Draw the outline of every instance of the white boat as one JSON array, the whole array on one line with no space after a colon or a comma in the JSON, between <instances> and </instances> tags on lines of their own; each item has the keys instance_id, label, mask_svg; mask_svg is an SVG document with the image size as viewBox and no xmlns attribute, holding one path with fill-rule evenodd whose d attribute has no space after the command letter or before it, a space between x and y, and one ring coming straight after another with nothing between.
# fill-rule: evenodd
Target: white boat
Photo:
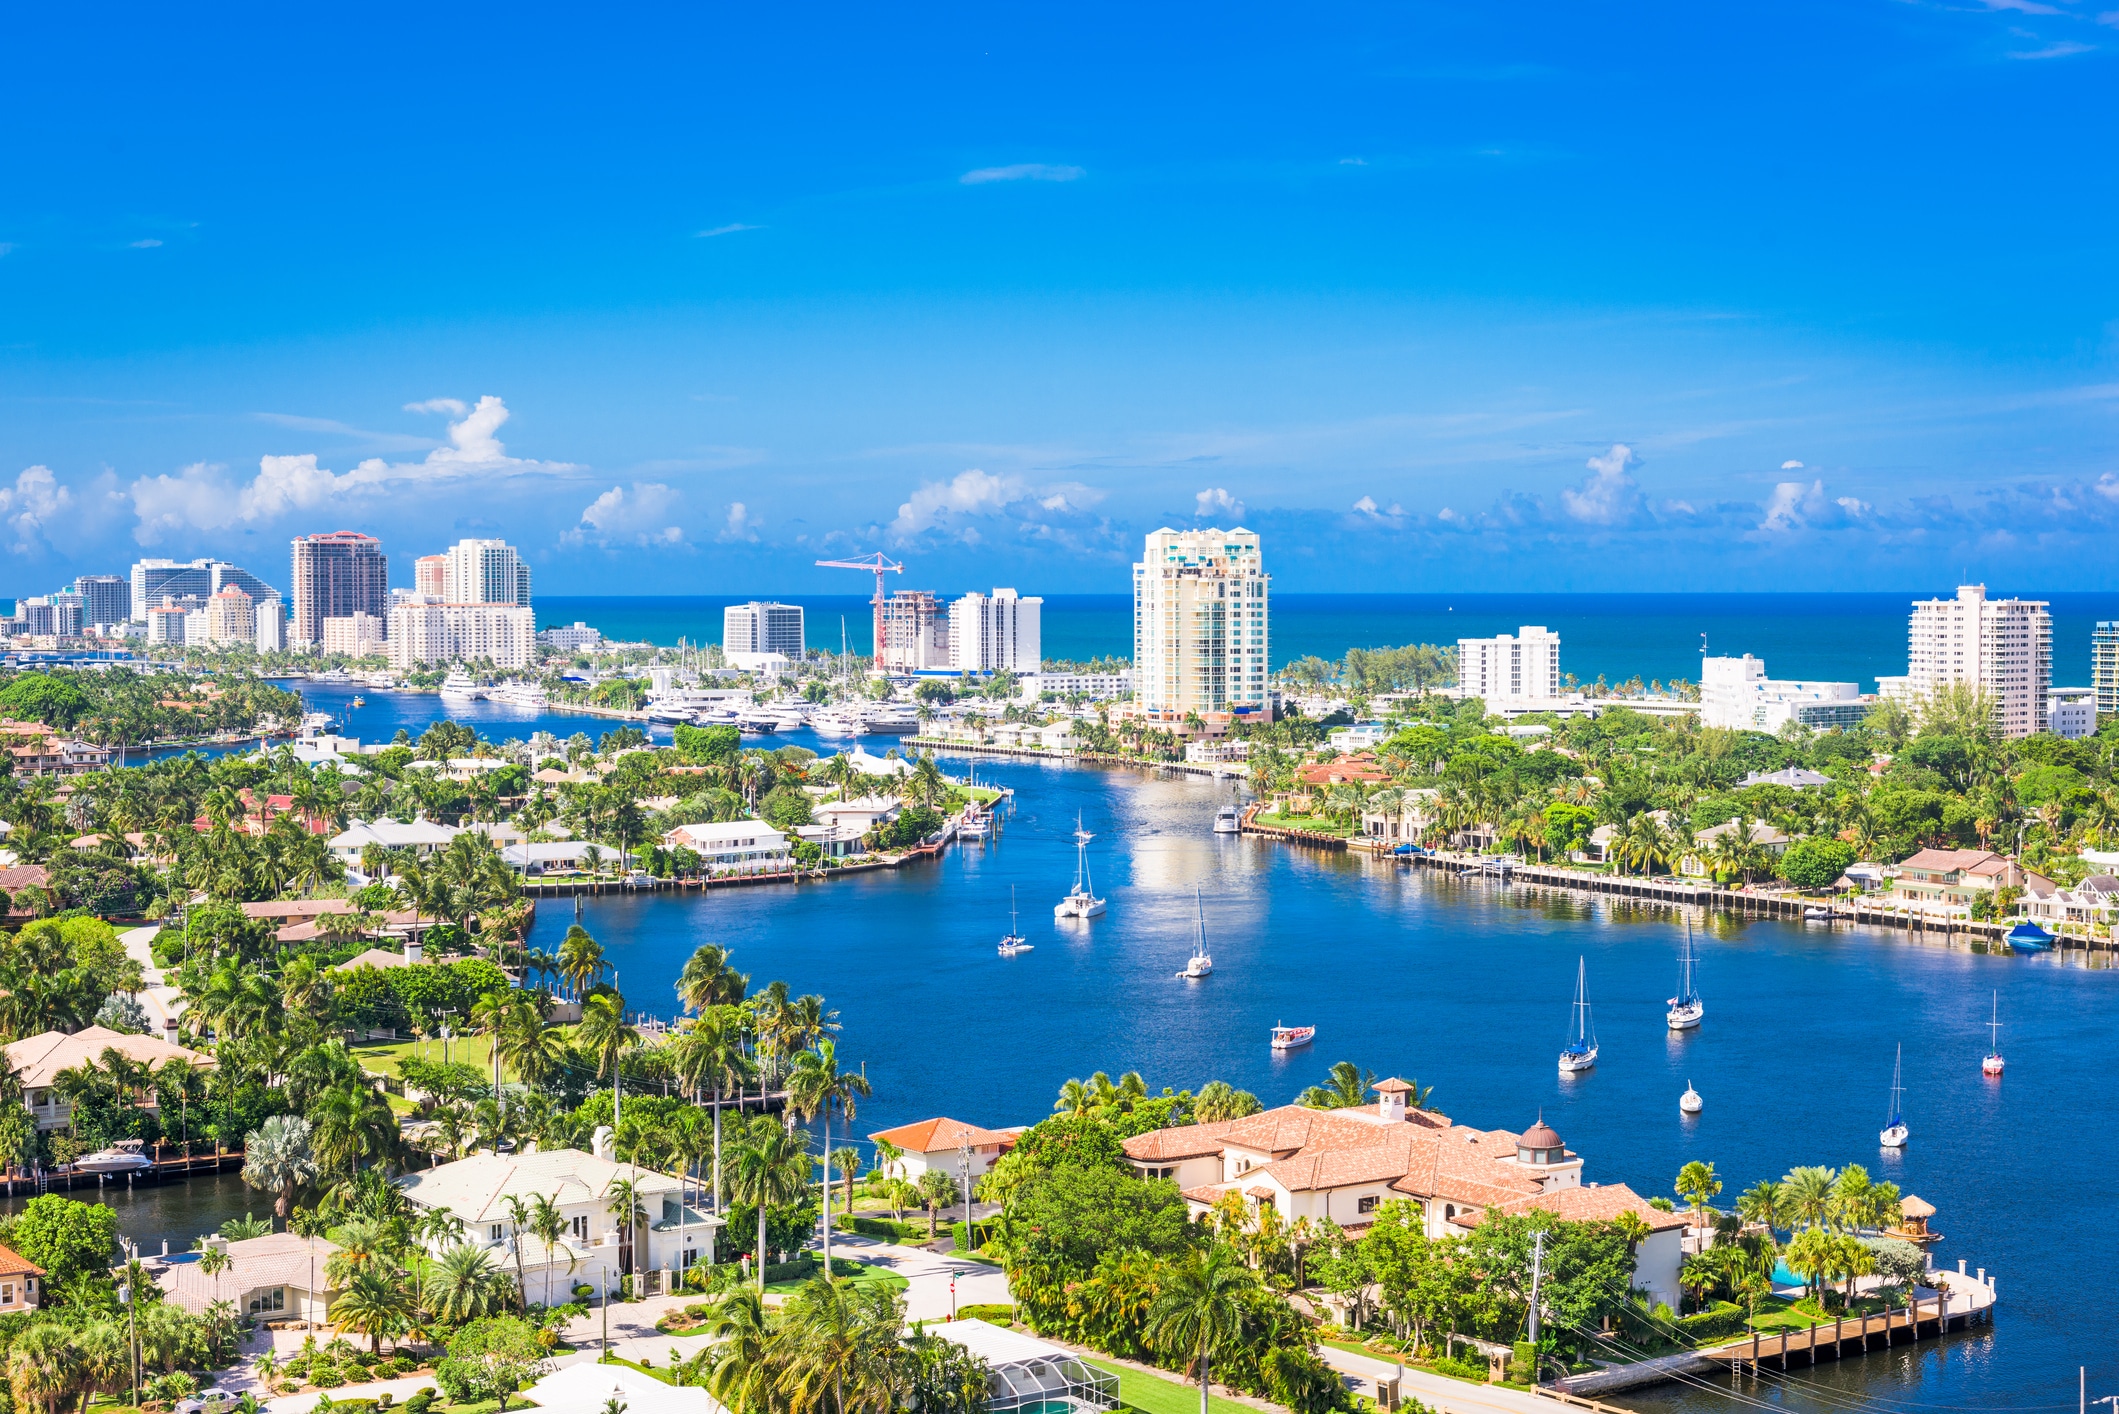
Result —
<instances>
[{"instance_id":1,"label":"white boat","mask_svg":"<svg viewBox=\"0 0 2119 1414\"><path fill-rule=\"evenodd\" d=\"M861 736L864 730L863 720L857 712L851 709L834 707L821 710L811 716L809 726L820 736L838 738Z\"/></svg>"},{"instance_id":2,"label":"white boat","mask_svg":"<svg viewBox=\"0 0 2119 1414\"><path fill-rule=\"evenodd\" d=\"M1241 812L1234 803L1223 806L1217 813L1212 830L1217 834L1236 834L1241 832Z\"/></svg>"},{"instance_id":3,"label":"white boat","mask_svg":"<svg viewBox=\"0 0 2119 1414\"><path fill-rule=\"evenodd\" d=\"M1688 917L1685 926L1684 940L1681 948L1677 994L1667 1001L1666 1024L1672 1031L1683 1031L1698 1028L1704 1015L1704 1003L1698 994L1696 982L1697 961Z\"/></svg>"},{"instance_id":4,"label":"white boat","mask_svg":"<svg viewBox=\"0 0 2119 1414\"><path fill-rule=\"evenodd\" d=\"M1903 1092L1902 1079L1902 1044L1898 1049L1891 1091L1891 1097L1886 1125L1879 1135L1879 1143L1887 1149L1900 1149L1905 1146L1909 1137L1909 1129L1902 1114L1901 1101Z\"/></svg>"},{"instance_id":5,"label":"white boat","mask_svg":"<svg viewBox=\"0 0 2119 1414\"><path fill-rule=\"evenodd\" d=\"M1819 906L1805 907L1803 915L1805 921L1832 921L1836 915L1831 907Z\"/></svg>"},{"instance_id":6,"label":"white boat","mask_svg":"<svg viewBox=\"0 0 2119 1414\"><path fill-rule=\"evenodd\" d=\"M864 727L868 734L904 736L916 733L920 726L915 708L891 704L883 704L869 710L865 715Z\"/></svg>"},{"instance_id":7,"label":"white boat","mask_svg":"<svg viewBox=\"0 0 2119 1414\"><path fill-rule=\"evenodd\" d=\"M1990 1051L1982 1060L1982 1074L1988 1076L1998 1076L2004 1074L2005 1064L2004 1059L1998 1049L1998 990L1993 993L1993 1017L1990 1023Z\"/></svg>"},{"instance_id":8,"label":"white boat","mask_svg":"<svg viewBox=\"0 0 2119 1414\"><path fill-rule=\"evenodd\" d=\"M1598 1053L1598 1046L1594 1035L1590 1004L1586 996L1586 959L1578 959L1578 980L1572 1011L1570 1039L1559 1055L1558 1066L1561 1073L1579 1073L1594 1069Z\"/></svg>"},{"instance_id":9,"label":"white boat","mask_svg":"<svg viewBox=\"0 0 2119 1414\"><path fill-rule=\"evenodd\" d=\"M1009 931L998 944L998 954L1004 958L1011 958L1032 950L1034 945L1030 944L1025 937L1017 932L1017 911L1015 905L1015 887L1011 884L1011 925Z\"/></svg>"},{"instance_id":10,"label":"white boat","mask_svg":"<svg viewBox=\"0 0 2119 1414\"><path fill-rule=\"evenodd\" d=\"M1094 895L1086 858L1086 845L1094 836L1082 829L1079 813L1074 835L1077 845L1077 872L1073 888L1054 908L1055 919L1076 918L1086 919L1104 914L1107 901Z\"/></svg>"},{"instance_id":11,"label":"white boat","mask_svg":"<svg viewBox=\"0 0 2119 1414\"><path fill-rule=\"evenodd\" d=\"M756 706L749 709L739 709L736 722L740 732L746 735L763 735L776 733L780 728L780 717L776 710L761 706Z\"/></svg>"},{"instance_id":12,"label":"white boat","mask_svg":"<svg viewBox=\"0 0 2119 1414\"><path fill-rule=\"evenodd\" d=\"M988 818L974 810L967 810L957 827L957 832L960 838L983 840L990 834L990 824Z\"/></svg>"},{"instance_id":13,"label":"white boat","mask_svg":"<svg viewBox=\"0 0 2119 1414\"><path fill-rule=\"evenodd\" d=\"M440 685L439 692L442 697L463 700L481 700L485 694L475 680L462 670L456 670L449 673Z\"/></svg>"},{"instance_id":14,"label":"white boat","mask_svg":"<svg viewBox=\"0 0 2119 1414\"><path fill-rule=\"evenodd\" d=\"M775 729L780 732L791 732L801 728L807 724L807 718L799 708L784 704L778 704L775 708Z\"/></svg>"},{"instance_id":15,"label":"white boat","mask_svg":"<svg viewBox=\"0 0 2119 1414\"><path fill-rule=\"evenodd\" d=\"M142 1140L120 1140L112 1148L85 1155L75 1160L73 1166L77 1172L104 1174L129 1174L152 1170L152 1161L143 1151Z\"/></svg>"},{"instance_id":16,"label":"white boat","mask_svg":"<svg viewBox=\"0 0 2119 1414\"><path fill-rule=\"evenodd\" d=\"M1688 1088L1680 1098L1679 1107L1682 1113L1689 1115L1699 1114L1704 1108L1703 1098L1688 1080Z\"/></svg>"},{"instance_id":17,"label":"white boat","mask_svg":"<svg viewBox=\"0 0 2119 1414\"><path fill-rule=\"evenodd\" d=\"M1203 906L1198 889L1195 887L1195 901L1197 920L1195 948L1184 969L1176 974L1178 978L1188 980L1200 980L1211 974L1213 967L1211 955L1207 953L1204 934Z\"/></svg>"},{"instance_id":18,"label":"white boat","mask_svg":"<svg viewBox=\"0 0 2119 1414\"><path fill-rule=\"evenodd\" d=\"M486 696L489 701L527 708L542 709L548 705L548 695L543 687L537 684L516 682L496 686L487 690Z\"/></svg>"},{"instance_id":19,"label":"white boat","mask_svg":"<svg viewBox=\"0 0 2119 1414\"><path fill-rule=\"evenodd\" d=\"M1314 1039L1317 1029L1312 1026L1302 1026L1290 1027L1277 1023L1272 1030L1270 1044L1273 1051L1286 1051L1309 1045Z\"/></svg>"}]
</instances>

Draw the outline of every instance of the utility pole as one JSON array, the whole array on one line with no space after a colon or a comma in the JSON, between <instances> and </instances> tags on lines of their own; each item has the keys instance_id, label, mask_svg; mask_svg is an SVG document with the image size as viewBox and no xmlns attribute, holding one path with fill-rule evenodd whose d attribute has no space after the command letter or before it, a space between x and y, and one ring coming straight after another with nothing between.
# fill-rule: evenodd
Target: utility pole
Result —
<instances>
[{"instance_id":1,"label":"utility pole","mask_svg":"<svg viewBox=\"0 0 2119 1414\"><path fill-rule=\"evenodd\" d=\"M1542 1247L1545 1234L1540 1232L1535 1235L1533 1261L1533 1277L1529 1307L1529 1338L1534 1349L1539 1337L1539 1295L1542 1273Z\"/></svg>"},{"instance_id":2,"label":"utility pole","mask_svg":"<svg viewBox=\"0 0 2119 1414\"><path fill-rule=\"evenodd\" d=\"M613 1139L615 1145L620 1116L622 1061L615 1053L613 1059L613 1095L614 1101L613 1124ZM613 993L622 996L618 989L618 970L613 967ZM622 1026L622 1012L619 1022Z\"/></svg>"},{"instance_id":3,"label":"utility pole","mask_svg":"<svg viewBox=\"0 0 2119 1414\"><path fill-rule=\"evenodd\" d=\"M959 1145L960 1160L963 1183L963 1203L966 1232L966 1251L977 1246L973 1224L971 1201L971 1149L967 1142ZM952 1293L954 1285L952 1278Z\"/></svg>"}]
</instances>

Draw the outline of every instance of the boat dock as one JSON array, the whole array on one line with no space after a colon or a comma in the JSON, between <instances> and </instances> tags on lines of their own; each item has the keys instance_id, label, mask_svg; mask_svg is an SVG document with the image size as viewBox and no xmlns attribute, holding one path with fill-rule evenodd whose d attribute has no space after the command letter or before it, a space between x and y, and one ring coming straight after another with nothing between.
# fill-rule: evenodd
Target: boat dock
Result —
<instances>
[{"instance_id":1,"label":"boat dock","mask_svg":"<svg viewBox=\"0 0 2119 1414\"><path fill-rule=\"evenodd\" d=\"M5 1189L11 1196L19 1186L22 1190L39 1194L56 1189L71 1191L79 1185L105 1186L122 1181L127 1185L138 1180L160 1180L242 1168L245 1156L241 1149L223 1150L217 1144L211 1152L189 1154L187 1146L157 1141L146 1153L150 1160L150 1167L125 1174L88 1172L68 1164L29 1172L9 1166L4 1173Z\"/></svg>"}]
</instances>

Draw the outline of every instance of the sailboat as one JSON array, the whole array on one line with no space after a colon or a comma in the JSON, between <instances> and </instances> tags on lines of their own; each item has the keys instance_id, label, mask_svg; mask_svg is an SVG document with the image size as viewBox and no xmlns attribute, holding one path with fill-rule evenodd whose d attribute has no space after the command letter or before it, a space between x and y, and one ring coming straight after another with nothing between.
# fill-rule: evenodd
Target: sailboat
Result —
<instances>
[{"instance_id":1,"label":"sailboat","mask_svg":"<svg viewBox=\"0 0 2119 1414\"><path fill-rule=\"evenodd\" d=\"M1559 1070L1563 1073L1587 1072L1595 1066L1598 1053L1586 992L1586 959L1578 959L1578 982L1572 1009L1572 1029L1569 1042L1559 1055Z\"/></svg>"},{"instance_id":2,"label":"sailboat","mask_svg":"<svg viewBox=\"0 0 2119 1414\"><path fill-rule=\"evenodd\" d=\"M1194 950L1184 969L1176 974L1179 979L1196 980L1206 978L1213 970L1213 961L1207 951L1204 934L1203 905L1197 888L1195 888L1195 902L1197 913L1197 930Z\"/></svg>"},{"instance_id":3,"label":"sailboat","mask_svg":"<svg viewBox=\"0 0 2119 1414\"><path fill-rule=\"evenodd\" d=\"M1011 884L1011 925L1008 933L1003 937L998 946L998 954L1004 958L1012 958L1020 954L1033 950L1033 946L1017 930L1016 888Z\"/></svg>"},{"instance_id":4,"label":"sailboat","mask_svg":"<svg viewBox=\"0 0 2119 1414\"><path fill-rule=\"evenodd\" d=\"M1679 978L1677 994L1668 1000L1667 1025L1672 1031L1683 1031L1698 1028L1704 1014L1704 1004L1697 991L1696 978L1697 961L1688 917L1679 962Z\"/></svg>"},{"instance_id":5,"label":"sailboat","mask_svg":"<svg viewBox=\"0 0 2119 1414\"><path fill-rule=\"evenodd\" d=\"M1900 1044L1895 1062L1888 1117L1886 1124L1879 1137L1881 1146L1891 1149L1900 1149L1906 1145L1909 1135L1909 1129L1902 1114L1901 1101L1903 1092L1902 1079L1902 1044Z\"/></svg>"},{"instance_id":6,"label":"sailboat","mask_svg":"<svg viewBox=\"0 0 2119 1414\"><path fill-rule=\"evenodd\" d=\"M1983 1059L1981 1068L1984 1075L1997 1076L2003 1074L2005 1065L2004 1059L1998 1050L1998 990L1993 993L1993 1018L1990 1022L1990 1051Z\"/></svg>"},{"instance_id":7,"label":"sailboat","mask_svg":"<svg viewBox=\"0 0 2119 1414\"><path fill-rule=\"evenodd\" d=\"M1073 889L1055 906L1054 913L1056 919L1073 918L1085 919L1100 915L1105 911L1106 901L1093 895L1086 857L1086 845L1094 836L1084 831L1078 813L1077 826L1074 836L1077 846L1077 871Z\"/></svg>"},{"instance_id":8,"label":"sailboat","mask_svg":"<svg viewBox=\"0 0 2119 1414\"><path fill-rule=\"evenodd\" d=\"M1688 1115L1697 1115L1704 1109L1704 1099L1688 1079L1688 1086L1678 1102L1681 1113Z\"/></svg>"}]
</instances>

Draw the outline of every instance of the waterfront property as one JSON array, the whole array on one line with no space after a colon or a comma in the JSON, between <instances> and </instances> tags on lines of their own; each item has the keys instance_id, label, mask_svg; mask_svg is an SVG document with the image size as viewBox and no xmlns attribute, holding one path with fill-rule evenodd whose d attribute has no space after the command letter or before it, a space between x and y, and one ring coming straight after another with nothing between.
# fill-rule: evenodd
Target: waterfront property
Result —
<instances>
[{"instance_id":1,"label":"waterfront property","mask_svg":"<svg viewBox=\"0 0 2119 1414\"><path fill-rule=\"evenodd\" d=\"M328 1321L330 1304L337 1293L329 1288L325 1270L330 1257L340 1250L333 1242L282 1232L238 1241L211 1235L204 1241L229 1259L224 1269L209 1276L196 1259L152 1263L156 1282L171 1301L194 1314L203 1314L215 1301L230 1300L238 1312L259 1322L304 1321L314 1324Z\"/></svg>"},{"instance_id":2,"label":"waterfront property","mask_svg":"<svg viewBox=\"0 0 2119 1414\"><path fill-rule=\"evenodd\" d=\"M1287 1105L1235 1120L1160 1129L1125 1141L1126 1157L1143 1177L1174 1180L1195 1214L1206 1214L1234 1200L1249 1208L1271 1205L1284 1221L1329 1219L1352 1233L1366 1232L1383 1202L1407 1198L1419 1203L1430 1239L1459 1234L1489 1208L1508 1213L1546 1210L1568 1220L1609 1219L1632 1212L1652 1231L1638 1249L1633 1284L1674 1306L1679 1302L1682 1217L1654 1209L1624 1184L1583 1185L1583 1162L1542 1119L1525 1132L1481 1131L1409 1104L1410 1084L1394 1077L1376 1083L1377 1103L1327 1111Z\"/></svg>"},{"instance_id":3,"label":"waterfront property","mask_svg":"<svg viewBox=\"0 0 2119 1414\"><path fill-rule=\"evenodd\" d=\"M666 847L690 849L700 856L702 872L712 876L787 872L793 865L789 836L759 819L679 825L663 836Z\"/></svg>"},{"instance_id":4,"label":"waterfront property","mask_svg":"<svg viewBox=\"0 0 2119 1414\"><path fill-rule=\"evenodd\" d=\"M421 814L409 823L387 819L352 822L347 829L329 841L327 847L344 864L357 867L363 850L371 844L387 849L406 849L424 857L439 852L461 831L455 827L429 821Z\"/></svg>"},{"instance_id":5,"label":"waterfront property","mask_svg":"<svg viewBox=\"0 0 2119 1414\"><path fill-rule=\"evenodd\" d=\"M2026 870L2005 856L1985 850L1925 848L1901 862L1890 895L1891 901L1915 911L1950 916L1967 916L1975 899L1992 899L2001 888L2018 888L2034 894L2052 895L2058 887L2050 880Z\"/></svg>"},{"instance_id":6,"label":"waterfront property","mask_svg":"<svg viewBox=\"0 0 2119 1414\"><path fill-rule=\"evenodd\" d=\"M990 1414L1049 1414L1050 1410L1079 1414L1119 1408L1119 1376L1088 1364L1072 1350L975 1318L928 1325L928 1333L958 1345L984 1362L989 1369L985 1410Z\"/></svg>"},{"instance_id":7,"label":"waterfront property","mask_svg":"<svg viewBox=\"0 0 2119 1414\"><path fill-rule=\"evenodd\" d=\"M1013 1132L990 1130L939 1116L869 1135L871 1142L892 1144L900 1154L886 1169L888 1175L916 1181L927 1171L940 1171L960 1180L968 1167L973 1178L987 1173L1014 1142Z\"/></svg>"},{"instance_id":8,"label":"waterfront property","mask_svg":"<svg viewBox=\"0 0 2119 1414\"><path fill-rule=\"evenodd\" d=\"M40 1283L45 1274L43 1269L5 1246L0 1246L0 1315L35 1310L41 1304Z\"/></svg>"},{"instance_id":9,"label":"waterfront property","mask_svg":"<svg viewBox=\"0 0 2119 1414\"><path fill-rule=\"evenodd\" d=\"M172 1060L182 1060L197 1070L213 1070L217 1065L215 1058L152 1036L119 1032L96 1024L74 1033L48 1031L8 1044L4 1050L6 1063L22 1088L24 1105L36 1119L39 1130L50 1130L70 1124L71 1105L59 1097L55 1087L62 1072L97 1063L107 1051L114 1051L133 1064L154 1072ZM140 1102L148 1108L155 1107L151 1090Z\"/></svg>"},{"instance_id":10,"label":"waterfront property","mask_svg":"<svg viewBox=\"0 0 2119 1414\"><path fill-rule=\"evenodd\" d=\"M1790 836L1776 827L1756 820L1747 821L1740 817L1694 832L1691 850L1680 861L1679 872L1690 877L1709 877L1713 871L1712 856L1724 840L1730 839L1751 845L1776 858L1786 852L1793 842Z\"/></svg>"}]
</instances>

